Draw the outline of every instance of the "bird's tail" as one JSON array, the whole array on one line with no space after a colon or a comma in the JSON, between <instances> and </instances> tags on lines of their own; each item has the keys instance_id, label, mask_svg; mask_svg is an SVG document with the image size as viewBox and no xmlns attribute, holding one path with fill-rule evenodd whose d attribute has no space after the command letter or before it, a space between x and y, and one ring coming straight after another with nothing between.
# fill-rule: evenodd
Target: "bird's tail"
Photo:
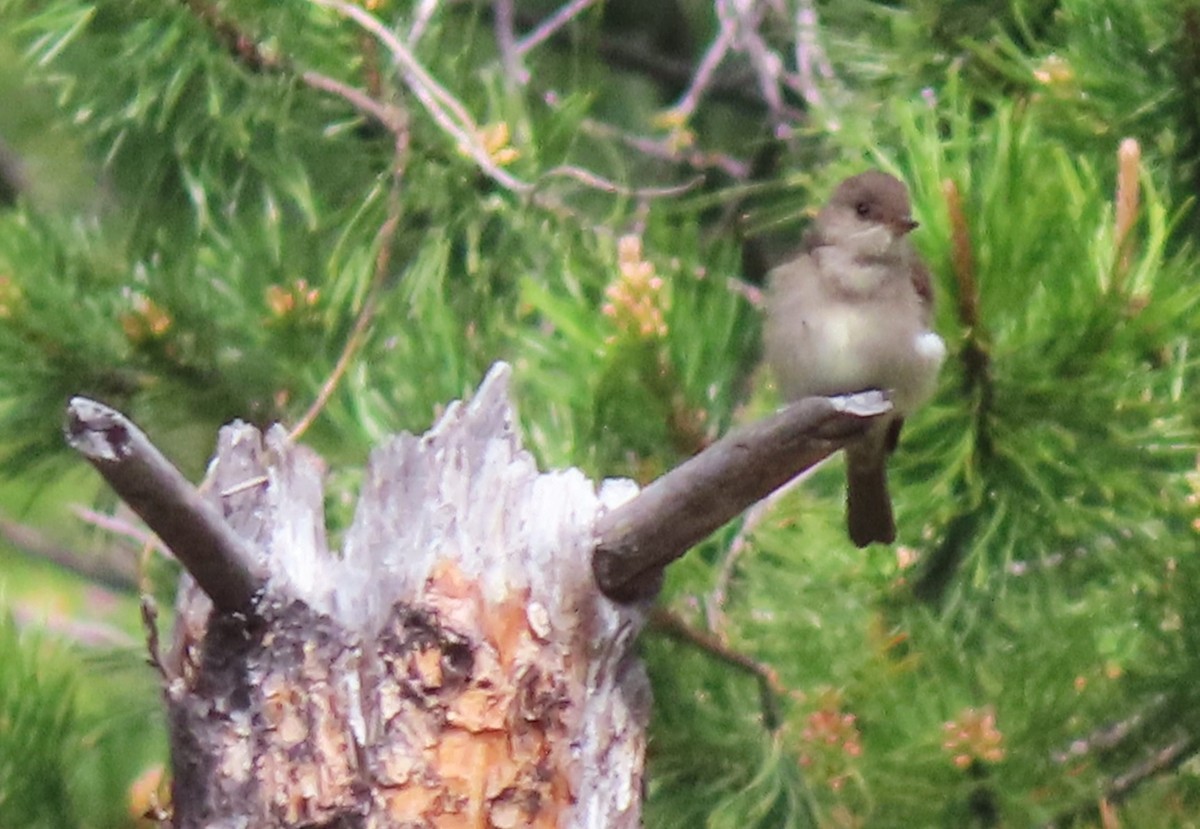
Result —
<instances>
[{"instance_id":1,"label":"bird's tail","mask_svg":"<svg viewBox=\"0 0 1200 829\"><path fill-rule=\"evenodd\" d=\"M889 452L887 432L873 430L861 439L846 447L847 481L847 523L850 538L860 549L873 542L892 543L897 535L890 497L887 486L886 463Z\"/></svg>"}]
</instances>

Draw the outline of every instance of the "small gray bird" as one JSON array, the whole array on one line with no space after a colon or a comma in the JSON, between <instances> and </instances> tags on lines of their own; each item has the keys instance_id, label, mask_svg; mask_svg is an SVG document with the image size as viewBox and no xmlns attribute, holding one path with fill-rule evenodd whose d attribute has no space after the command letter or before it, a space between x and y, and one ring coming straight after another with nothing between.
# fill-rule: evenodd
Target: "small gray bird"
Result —
<instances>
[{"instance_id":1,"label":"small gray bird","mask_svg":"<svg viewBox=\"0 0 1200 829\"><path fill-rule=\"evenodd\" d=\"M874 169L849 178L839 185L806 234L799 255L771 271L766 303L765 352L783 393L790 401L809 396L831 396L875 389L891 391L894 412L875 423L867 434L847 447L847 520L850 537L857 546L894 542L896 531L886 479L886 457L896 446L903 418L931 396L946 352L944 341L931 329L933 295L929 272L910 244L908 234L919 225L912 218L907 189L898 179Z\"/></svg>"}]
</instances>

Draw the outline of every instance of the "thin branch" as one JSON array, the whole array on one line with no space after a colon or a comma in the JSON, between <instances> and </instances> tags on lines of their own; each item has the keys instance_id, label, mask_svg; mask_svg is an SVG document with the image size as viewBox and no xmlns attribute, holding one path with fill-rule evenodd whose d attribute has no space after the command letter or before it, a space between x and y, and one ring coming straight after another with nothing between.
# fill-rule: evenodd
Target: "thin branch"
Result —
<instances>
[{"instance_id":1,"label":"thin branch","mask_svg":"<svg viewBox=\"0 0 1200 829\"><path fill-rule=\"evenodd\" d=\"M1100 810L1127 799L1140 785L1161 774L1177 769L1195 755L1200 743L1196 738L1186 734L1181 734L1169 742L1154 749L1143 760L1136 763L1104 785L1102 796L1098 802L1090 802L1080 808L1073 808L1057 816L1049 825L1055 827L1076 826L1082 820L1094 820Z\"/></svg>"},{"instance_id":2,"label":"thin branch","mask_svg":"<svg viewBox=\"0 0 1200 829\"><path fill-rule=\"evenodd\" d=\"M1140 146L1136 139L1126 138L1121 142L1118 152L1118 176L1115 203L1115 266L1111 289L1118 294L1122 292L1132 263L1134 244L1134 228L1138 217L1140 196L1139 190Z\"/></svg>"},{"instance_id":3,"label":"thin branch","mask_svg":"<svg viewBox=\"0 0 1200 829\"><path fill-rule=\"evenodd\" d=\"M1102 726L1086 737L1074 740L1066 749L1054 752L1051 756L1054 762L1062 764L1096 752L1112 750L1143 725L1151 713L1158 715L1169 698L1164 694L1158 694L1141 710L1122 720Z\"/></svg>"},{"instance_id":4,"label":"thin branch","mask_svg":"<svg viewBox=\"0 0 1200 829\"><path fill-rule=\"evenodd\" d=\"M580 125L581 131L599 139L618 141L650 158L686 165L701 171L718 170L736 180L743 181L751 175L751 165L747 162L726 154L680 147L669 138L660 139L628 133L610 124L592 119L584 119Z\"/></svg>"},{"instance_id":5,"label":"thin branch","mask_svg":"<svg viewBox=\"0 0 1200 829\"><path fill-rule=\"evenodd\" d=\"M137 587L137 575L132 555L116 550L99 554L83 554L73 549L59 545L46 537L38 530L11 519L0 517L0 536L9 544L25 554L49 561L97 584L127 593Z\"/></svg>"},{"instance_id":6,"label":"thin branch","mask_svg":"<svg viewBox=\"0 0 1200 829\"><path fill-rule=\"evenodd\" d=\"M375 99L365 91L317 72L309 70L301 73L300 78L306 85L314 89L330 93L342 98L365 115L377 121L385 128L393 132L399 129L403 119L403 112L397 108L388 106Z\"/></svg>"},{"instance_id":7,"label":"thin branch","mask_svg":"<svg viewBox=\"0 0 1200 829\"><path fill-rule=\"evenodd\" d=\"M414 13L406 40L410 48L416 46L424 34L431 20L438 10L441 0L421 0Z\"/></svg>"},{"instance_id":8,"label":"thin branch","mask_svg":"<svg viewBox=\"0 0 1200 829\"><path fill-rule=\"evenodd\" d=\"M835 77L832 64L820 43L819 32L819 19L813 0L800 0L796 12L795 35L795 57L798 74L795 85L796 89L810 106L817 107L824 105L824 96L818 85L817 76L829 81Z\"/></svg>"},{"instance_id":9,"label":"thin branch","mask_svg":"<svg viewBox=\"0 0 1200 829\"><path fill-rule=\"evenodd\" d=\"M811 110L823 111L827 120L825 126L828 131L835 132L841 128L840 120L828 113L825 94L821 90L821 80L835 89L836 76L831 62L820 41L818 15L813 0L800 0L796 12L794 57L796 64L796 72L784 72L782 80L785 85L801 96Z\"/></svg>"},{"instance_id":10,"label":"thin branch","mask_svg":"<svg viewBox=\"0 0 1200 829\"><path fill-rule=\"evenodd\" d=\"M514 176L495 163L478 139L479 128L465 107L439 83L416 59L407 46L376 18L361 8L343 0L309 0L314 4L333 10L374 35L391 53L407 85L436 123L456 141L461 149L469 155L487 176L514 193L527 194L533 190L533 185Z\"/></svg>"},{"instance_id":11,"label":"thin branch","mask_svg":"<svg viewBox=\"0 0 1200 829\"><path fill-rule=\"evenodd\" d=\"M162 553L169 553L156 536L134 523L122 519L114 515L100 512L76 503L70 507L75 516L85 523L112 534L128 539L140 547L149 546ZM129 583L134 584L136 579Z\"/></svg>"},{"instance_id":12,"label":"thin branch","mask_svg":"<svg viewBox=\"0 0 1200 829\"><path fill-rule=\"evenodd\" d=\"M133 647L136 643L126 632L112 625L89 619L75 618L59 613L48 613L45 608L26 601L15 601L5 607L19 628L36 628L40 631L48 631L89 648L106 649L119 648L124 649Z\"/></svg>"},{"instance_id":13,"label":"thin branch","mask_svg":"<svg viewBox=\"0 0 1200 829\"><path fill-rule=\"evenodd\" d=\"M710 631L719 636L724 636L726 599L741 556L750 545L750 537L765 517L771 513L777 501L803 482L825 464L822 459L752 506L746 511L743 521L729 547L719 569L712 589L705 598L704 605L707 624Z\"/></svg>"},{"instance_id":14,"label":"thin branch","mask_svg":"<svg viewBox=\"0 0 1200 829\"><path fill-rule=\"evenodd\" d=\"M493 0L493 26L505 78L515 87L523 87L529 80L529 73L522 63L522 54L517 50L514 26L514 9L513 0Z\"/></svg>"},{"instance_id":15,"label":"thin branch","mask_svg":"<svg viewBox=\"0 0 1200 829\"><path fill-rule=\"evenodd\" d=\"M336 363L310 406L290 432L289 439L295 442L304 434L327 404L364 341L378 306L379 294L386 280L403 207L401 197L401 183L406 166L409 144L409 134L406 127L396 132L396 143L393 164L392 184L389 190L387 216L377 232L375 242L377 253L370 288Z\"/></svg>"},{"instance_id":16,"label":"thin branch","mask_svg":"<svg viewBox=\"0 0 1200 829\"><path fill-rule=\"evenodd\" d=\"M550 38L577 16L598 1L596 0L572 0L559 8L556 12L545 19L527 35L517 41L515 49L518 55L522 56Z\"/></svg>"},{"instance_id":17,"label":"thin branch","mask_svg":"<svg viewBox=\"0 0 1200 829\"><path fill-rule=\"evenodd\" d=\"M601 192L635 198L657 198L681 195L704 183L704 176L696 176L686 182L658 187L629 188L588 170L572 165L560 165L545 172L539 179L539 186L544 180L556 177L570 178Z\"/></svg>"},{"instance_id":18,"label":"thin branch","mask_svg":"<svg viewBox=\"0 0 1200 829\"><path fill-rule=\"evenodd\" d=\"M716 71L725 58L733 44L735 33L731 24L722 18L720 32L704 53L688 87L677 102L672 108L682 122L688 120L694 112L708 88Z\"/></svg>"},{"instance_id":19,"label":"thin branch","mask_svg":"<svg viewBox=\"0 0 1200 829\"><path fill-rule=\"evenodd\" d=\"M760 91L766 101L771 115L777 124L783 122L785 109L782 91L783 61L779 54L769 47L760 32L762 18L759 2L718 2L718 9L728 9L728 13L734 19L742 51L746 54L758 78Z\"/></svg>"},{"instance_id":20,"label":"thin branch","mask_svg":"<svg viewBox=\"0 0 1200 829\"><path fill-rule=\"evenodd\" d=\"M760 684L764 720L769 730L775 731L780 722L776 698L793 698L799 696L782 684L776 670L768 664L760 662L730 646L722 637L690 625L676 614L664 608L652 608L648 622L651 629L673 639L687 643L721 661L755 677Z\"/></svg>"},{"instance_id":21,"label":"thin branch","mask_svg":"<svg viewBox=\"0 0 1200 829\"><path fill-rule=\"evenodd\" d=\"M646 487L640 494L600 518L595 529L597 541L593 554L593 570L602 593L617 601L628 602L651 597L660 589L664 567L740 512L864 432L872 418L892 409L882 392L867 392L846 397L802 399L773 416L726 436Z\"/></svg>"},{"instance_id":22,"label":"thin branch","mask_svg":"<svg viewBox=\"0 0 1200 829\"><path fill-rule=\"evenodd\" d=\"M242 31L230 20L222 15L216 4L202 0L183 0L183 4L202 22L211 30L225 49L243 65L254 72L271 71L278 71L284 68L281 60L275 55L266 51L251 37Z\"/></svg>"},{"instance_id":23,"label":"thin branch","mask_svg":"<svg viewBox=\"0 0 1200 829\"><path fill-rule=\"evenodd\" d=\"M92 400L76 396L68 405L67 443L86 457L117 493L165 543L219 610L228 613L249 613L266 580L253 549L231 529L217 509L198 492L133 423L117 411Z\"/></svg>"},{"instance_id":24,"label":"thin branch","mask_svg":"<svg viewBox=\"0 0 1200 829\"><path fill-rule=\"evenodd\" d=\"M164 681L169 681L171 677L162 658L159 630L159 617L157 603L151 594L143 592L140 603L140 612L146 644L149 664L154 667Z\"/></svg>"},{"instance_id":25,"label":"thin branch","mask_svg":"<svg viewBox=\"0 0 1200 829\"><path fill-rule=\"evenodd\" d=\"M672 109L679 121L687 121L698 107L702 99L714 90L718 70L730 53L741 54L747 59L753 72L759 96L767 108L778 134L787 134L790 122L799 120L803 113L785 104L784 89L795 87L798 83L786 73L784 61L780 54L768 44L760 31L763 27L764 4L759 0L716 0L714 5L719 24L719 32L703 55L686 90Z\"/></svg>"},{"instance_id":26,"label":"thin branch","mask_svg":"<svg viewBox=\"0 0 1200 829\"><path fill-rule=\"evenodd\" d=\"M1115 802L1126 798L1142 783L1159 774L1175 769L1195 753L1199 742L1191 736L1183 736L1162 747L1155 749L1151 755L1141 762L1136 764L1113 780L1106 790L1108 799Z\"/></svg>"},{"instance_id":27,"label":"thin branch","mask_svg":"<svg viewBox=\"0 0 1200 829\"><path fill-rule=\"evenodd\" d=\"M958 314L966 336L962 355L967 386L979 389L985 396L990 395L989 371L990 359L980 318L980 303L979 288L975 273L972 247L968 225L957 184L951 179L945 179L942 185L951 231L952 256Z\"/></svg>"}]
</instances>

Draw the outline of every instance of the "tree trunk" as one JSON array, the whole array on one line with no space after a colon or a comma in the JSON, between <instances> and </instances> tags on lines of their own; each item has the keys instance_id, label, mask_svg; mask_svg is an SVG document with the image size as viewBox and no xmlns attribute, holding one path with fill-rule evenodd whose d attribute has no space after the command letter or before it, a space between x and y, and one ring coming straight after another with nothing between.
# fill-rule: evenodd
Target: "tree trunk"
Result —
<instances>
[{"instance_id":1,"label":"tree trunk","mask_svg":"<svg viewBox=\"0 0 1200 829\"><path fill-rule=\"evenodd\" d=\"M650 688L631 647L644 619L644 606L618 605L600 595L592 576L593 526L599 514L637 491L630 482L608 481L597 490L578 470L542 474L520 444L507 391L509 369L493 368L470 404L454 404L425 436L400 435L375 451L368 464L356 515L337 557L326 548L320 461L275 426L264 434L242 423L222 429L209 498L230 526L257 554L265 580L251 612L220 611L189 576L181 588L174 645L164 659L174 781L174 827L638 827Z\"/></svg>"}]
</instances>

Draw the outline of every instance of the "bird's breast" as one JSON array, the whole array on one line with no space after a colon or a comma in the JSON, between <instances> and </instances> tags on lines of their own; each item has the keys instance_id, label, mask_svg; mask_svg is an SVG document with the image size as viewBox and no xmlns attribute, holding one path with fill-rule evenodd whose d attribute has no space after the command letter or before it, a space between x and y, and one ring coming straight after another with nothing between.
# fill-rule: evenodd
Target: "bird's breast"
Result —
<instances>
[{"instance_id":1,"label":"bird's breast","mask_svg":"<svg viewBox=\"0 0 1200 829\"><path fill-rule=\"evenodd\" d=\"M913 409L932 393L946 348L939 337L925 326L918 296L878 290L873 296L847 291L830 291L816 279L801 279L773 287L765 330L765 352L785 396L791 399L814 395L837 395L875 388L893 390L895 407L904 412ZM856 271L855 277L870 278Z\"/></svg>"}]
</instances>

